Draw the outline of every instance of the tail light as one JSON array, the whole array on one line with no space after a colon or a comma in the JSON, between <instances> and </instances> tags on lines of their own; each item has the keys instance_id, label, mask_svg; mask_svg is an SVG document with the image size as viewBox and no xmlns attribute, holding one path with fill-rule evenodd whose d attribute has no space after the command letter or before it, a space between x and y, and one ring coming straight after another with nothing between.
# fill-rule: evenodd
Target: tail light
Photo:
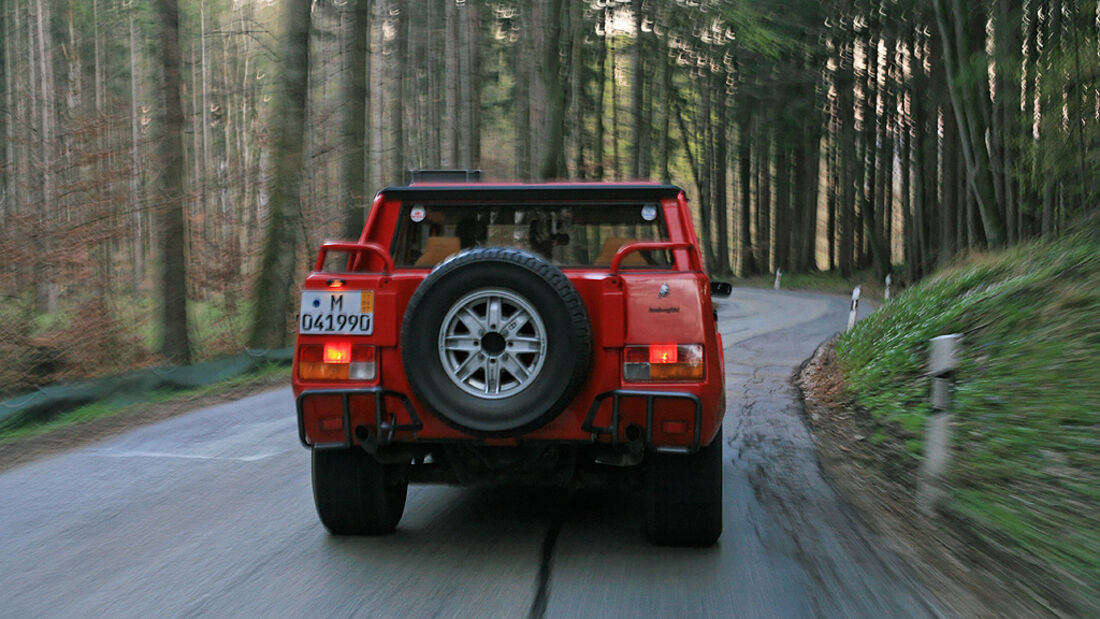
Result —
<instances>
[{"instance_id":1,"label":"tail light","mask_svg":"<svg viewBox=\"0 0 1100 619\"><path fill-rule=\"evenodd\" d=\"M373 381L377 376L376 348L371 345L352 344L348 341L335 340L319 344L304 344L299 347L299 355L298 374L300 379L311 380L342 380Z\"/></svg>"},{"instance_id":2,"label":"tail light","mask_svg":"<svg viewBox=\"0 0 1100 619\"><path fill-rule=\"evenodd\" d=\"M671 381L695 381L704 379L703 346L699 344L654 344L650 345L632 345L624 348L623 379L629 382Z\"/></svg>"}]
</instances>

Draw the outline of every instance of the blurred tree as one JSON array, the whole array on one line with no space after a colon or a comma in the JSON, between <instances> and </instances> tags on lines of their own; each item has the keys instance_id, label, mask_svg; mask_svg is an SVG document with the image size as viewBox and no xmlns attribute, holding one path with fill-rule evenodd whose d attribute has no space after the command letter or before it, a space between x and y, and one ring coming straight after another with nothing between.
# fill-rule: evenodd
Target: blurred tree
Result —
<instances>
[{"instance_id":1,"label":"blurred tree","mask_svg":"<svg viewBox=\"0 0 1100 619\"><path fill-rule=\"evenodd\" d=\"M160 153L164 168L158 199L161 257L161 285L162 303L161 324L162 336L160 353L170 364L186 364L190 362L190 348L188 328L186 259L185 254L185 225L183 177L184 172L182 95L180 70L179 15L177 0L160 0L161 39L160 54L163 81L161 95L163 133L159 140Z\"/></svg>"},{"instance_id":2,"label":"blurred tree","mask_svg":"<svg viewBox=\"0 0 1100 619\"><path fill-rule=\"evenodd\" d=\"M249 343L252 348L281 348L288 343L287 318L292 312L290 289L297 271L298 232L301 226L300 185L303 168L303 146L306 124L306 107L310 54L311 3L305 0L285 0L283 18L282 88L280 93L276 116L274 151L274 174L271 182L271 196L260 268L258 276Z\"/></svg>"},{"instance_id":3,"label":"blurred tree","mask_svg":"<svg viewBox=\"0 0 1100 619\"><path fill-rule=\"evenodd\" d=\"M351 22L348 67L348 75L345 82L346 94L343 177L345 222L344 237L351 239L358 238L363 229L365 209L370 190L366 185L366 179L370 177L367 139L370 114L370 92L368 88L371 4L370 0L354 0L348 4Z\"/></svg>"}]
</instances>

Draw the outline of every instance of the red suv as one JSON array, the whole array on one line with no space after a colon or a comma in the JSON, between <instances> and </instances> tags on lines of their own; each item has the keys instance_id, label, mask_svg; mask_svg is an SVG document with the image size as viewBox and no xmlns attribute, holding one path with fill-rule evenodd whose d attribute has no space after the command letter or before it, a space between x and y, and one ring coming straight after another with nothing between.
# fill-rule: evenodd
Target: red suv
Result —
<instances>
[{"instance_id":1,"label":"red suv","mask_svg":"<svg viewBox=\"0 0 1100 619\"><path fill-rule=\"evenodd\" d=\"M303 286L293 378L300 440L311 450L315 503L322 523L334 534L383 534L394 530L403 513L408 484L547 484L574 487L615 485L645 492L647 534L656 544L711 545L721 534L721 424L725 408L723 351L711 297L730 294L729 284L708 282L684 192L676 186L652 183L518 184L436 183L384 188L377 196L358 242L326 242Z\"/></svg>"}]
</instances>

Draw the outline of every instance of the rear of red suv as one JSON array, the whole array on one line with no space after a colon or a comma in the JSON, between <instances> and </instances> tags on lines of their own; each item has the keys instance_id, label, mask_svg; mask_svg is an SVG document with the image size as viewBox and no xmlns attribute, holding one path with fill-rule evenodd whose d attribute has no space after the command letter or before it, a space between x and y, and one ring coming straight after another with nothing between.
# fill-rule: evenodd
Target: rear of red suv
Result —
<instances>
[{"instance_id":1,"label":"rear of red suv","mask_svg":"<svg viewBox=\"0 0 1100 619\"><path fill-rule=\"evenodd\" d=\"M386 533L397 527L408 483L610 485L638 488L646 493L648 533L658 543L701 545L712 543L721 532L721 421L725 406L721 340L685 197L677 187L657 184L490 185L437 184L387 188L379 193L358 243L326 243L303 287L294 375L300 439L313 451L314 492L321 521L335 534Z\"/></svg>"}]
</instances>

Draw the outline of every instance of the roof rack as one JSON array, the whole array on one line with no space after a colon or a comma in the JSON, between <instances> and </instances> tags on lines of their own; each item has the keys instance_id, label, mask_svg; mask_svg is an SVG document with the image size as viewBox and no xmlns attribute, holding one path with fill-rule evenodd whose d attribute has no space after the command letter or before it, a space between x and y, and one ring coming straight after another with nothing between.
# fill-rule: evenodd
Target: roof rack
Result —
<instances>
[{"instance_id":1,"label":"roof rack","mask_svg":"<svg viewBox=\"0 0 1100 619\"><path fill-rule=\"evenodd\" d=\"M433 182L440 183L449 183L480 182L481 170L459 169L431 169L413 170L411 169L406 171L405 179L404 180L406 185L417 183Z\"/></svg>"}]
</instances>

